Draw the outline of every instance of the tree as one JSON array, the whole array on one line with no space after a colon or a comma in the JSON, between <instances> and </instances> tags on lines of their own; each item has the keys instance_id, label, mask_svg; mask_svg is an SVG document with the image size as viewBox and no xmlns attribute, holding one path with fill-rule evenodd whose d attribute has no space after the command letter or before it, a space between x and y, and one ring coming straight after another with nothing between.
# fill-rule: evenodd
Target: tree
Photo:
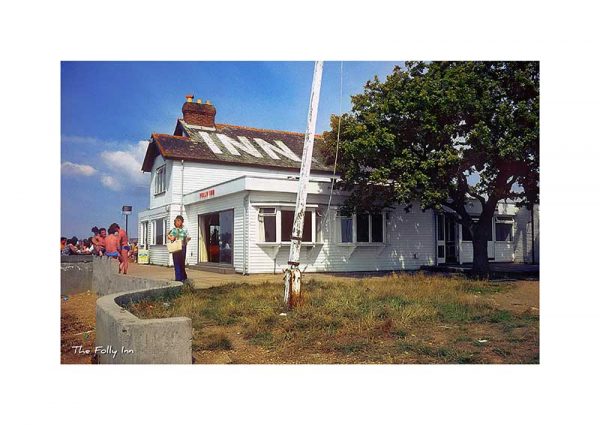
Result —
<instances>
[{"instance_id":1,"label":"tree","mask_svg":"<svg viewBox=\"0 0 600 425\"><path fill-rule=\"evenodd\" d=\"M474 250L473 271L479 275L488 275L487 243L496 206L500 200L511 199L531 205L539 199L539 62L406 62L406 69L396 67L383 83L377 77L366 83L364 92L352 97L353 111L342 116L338 168L342 178L339 187L353 192L343 208L347 211L376 211L399 204L411 208L413 201L418 201L423 209L438 210L446 206L456 211L459 222L472 232ZM330 159L334 157L339 116L331 116L332 131L324 133L326 150ZM481 202L482 210L479 220L473 220L466 211L465 204L470 198Z\"/></svg>"}]
</instances>

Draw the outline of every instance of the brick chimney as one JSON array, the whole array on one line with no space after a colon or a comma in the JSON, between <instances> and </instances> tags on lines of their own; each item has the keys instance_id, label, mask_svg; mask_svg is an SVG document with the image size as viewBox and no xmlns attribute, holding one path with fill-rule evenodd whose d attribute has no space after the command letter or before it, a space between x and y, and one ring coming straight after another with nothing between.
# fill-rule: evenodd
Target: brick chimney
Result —
<instances>
[{"instance_id":1,"label":"brick chimney","mask_svg":"<svg viewBox=\"0 0 600 425\"><path fill-rule=\"evenodd\" d=\"M197 102L193 102L194 96L190 94L191 95L186 95L186 102L182 105L183 119L187 124L215 128L215 122L216 108L208 101L203 104L200 98Z\"/></svg>"}]
</instances>

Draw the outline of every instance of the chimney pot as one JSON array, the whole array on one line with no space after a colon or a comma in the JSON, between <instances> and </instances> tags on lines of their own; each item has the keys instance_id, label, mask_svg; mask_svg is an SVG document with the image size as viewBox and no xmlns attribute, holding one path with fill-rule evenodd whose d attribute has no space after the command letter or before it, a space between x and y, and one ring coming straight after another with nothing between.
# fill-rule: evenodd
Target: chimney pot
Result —
<instances>
[{"instance_id":1,"label":"chimney pot","mask_svg":"<svg viewBox=\"0 0 600 425\"><path fill-rule=\"evenodd\" d=\"M202 104L202 99L197 99L197 103L200 104Z\"/></svg>"},{"instance_id":2,"label":"chimney pot","mask_svg":"<svg viewBox=\"0 0 600 425\"><path fill-rule=\"evenodd\" d=\"M207 105L211 105L211 104L210 100L207 100L206 103Z\"/></svg>"},{"instance_id":3,"label":"chimney pot","mask_svg":"<svg viewBox=\"0 0 600 425\"><path fill-rule=\"evenodd\" d=\"M194 95L193 94L189 94L185 96L187 101L188 102L192 102L194 98Z\"/></svg>"}]
</instances>

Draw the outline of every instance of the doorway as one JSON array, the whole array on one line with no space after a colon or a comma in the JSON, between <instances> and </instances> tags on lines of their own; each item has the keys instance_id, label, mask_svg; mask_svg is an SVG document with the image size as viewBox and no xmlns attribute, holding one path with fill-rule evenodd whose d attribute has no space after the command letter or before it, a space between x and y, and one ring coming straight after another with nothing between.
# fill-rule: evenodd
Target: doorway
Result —
<instances>
[{"instance_id":1,"label":"doorway","mask_svg":"<svg viewBox=\"0 0 600 425\"><path fill-rule=\"evenodd\" d=\"M458 263L457 222L454 214L446 213L436 214L436 232L437 238L436 250L437 264L453 264Z\"/></svg>"},{"instance_id":2,"label":"doorway","mask_svg":"<svg viewBox=\"0 0 600 425\"><path fill-rule=\"evenodd\" d=\"M453 264L458 263L457 240L457 224L455 216L450 214L445 215L446 238L445 242L446 250L446 263L450 263Z\"/></svg>"},{"instance_id":3,"label":"doorway","mask_svg":"<svg viewBox=\"0 0 600 425\"><path fill-rule=\"evenodd\" d=\"M227 264L233 264L233 210L227 210L214 213L199 215L199 262L205 262Z\"/></svg>"}]
</instances>

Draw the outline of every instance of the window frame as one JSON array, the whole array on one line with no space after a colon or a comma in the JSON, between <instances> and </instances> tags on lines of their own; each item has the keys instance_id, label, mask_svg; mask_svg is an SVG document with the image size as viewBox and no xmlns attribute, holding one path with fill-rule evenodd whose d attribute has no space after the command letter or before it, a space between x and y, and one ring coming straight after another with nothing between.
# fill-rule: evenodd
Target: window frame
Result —
<instances>
[{"instance_id":1,"label":"window frame","mask_svg":"<svg viewBox=\"0 0 600 425\"><path fill-rule=\"evenodd\" d=\"M345 216L340 214L339 219L339 224L340 222L339 229L340 233L339 240L338 239L339 244L353 244L355 240L354 233L355 233L354 229L355 221L353 215ZM349 241L344 241L343 239L342 224L342 220L345 220L343 219L350 220L350 226L351 240Z\"/></svg>"},{"instance_id":2,"label":"window frame","mask_svg":"<svg viewBox=\"0 0 600 425\"><path fill-rule=\"evenodd\" d=\"M258 217L259 229L258 228L259 241L257 242L264 243L276 243L277 241L278 230L277 209L276 207L258 207ZM264 224L265 222L265 217L274 217L275 221L275 241L266 241L266 236ZM265 212L260 210L268 210L266 209L273 210L273 212Z\"/></svg>"},{"instance_id":3,"label":"window frame","mask_svg":"<svg viewBox=\"0 0 600 425\"><path fill-rule=\"evenodd\" d=\"M305 208L305 217L303 230L303 235L302 244L315 244L315 210L311 208ZM281 215L280 226L280 242L284 244L291 243L291 239L289 240L283 240L283 212L292 212L292 231L293 229L293 221L295 214L295 208L282 206L279 210L279 214ZM305 228L307 224L306 217L309 212L311 217L310 220L311 231L310 240L303 240L306 236L304 233Z\"/></svg>"},{"instance_id":4,"label":"window frame","mask_svg":"<svg viewBox=\"0 0 600 425\"><path fill-rule=\"evenodd\" d=\"M363 245L368 246L381 246L386 245L387 241L386 233L387 223L387 211L383 211L377 216L381 215L381 226L382 242L373 242L373 218L374 214L363 214L368 216L368 241L358 241L358 217L355 213L349 216L345 216L338 214L337 236L337 245L354 245L359 246ZM346 242L342 241L342 219L350 219L352 222L352 242Z\"/></svg>"},{"instance_id":5,"label":"window frame","mask_svg":"<svg viewBox=\"0 0 600 425\"><path fill-rule=\"evenodd\" d=\"M510 217L496 217L494 225L494 238L495 242L504 243L514 243L515 222L514 218ZM510 240L498 240L498 224L502 225L503 224L509 224L511 227L510 231L508 234Z\"/></svg>"},{"instance_id":6,"label":"window frame","mask_svg":"<svg viewBox=\"0 0 600 425\"><path fill-rule=\"evenodd\" d=\"M166 244L166 225L167 221L166 217L160 217L162 218L157 218L153 220L153 238L154 246L165 246ZM158 230L159 227L157 222L162 221L162 232L161 234ZM162 237L162 242L158 242L157 238L160 234Z\"/></svg>"},{"instance_id":7,"label":"window frame","mask_svg":"<svg viewBox=\"0 0 600 425\"><path fill-rule=\"evenodd\" d=\"M141 226L141 228L140 247L144 247L142 248L146 250L149 245L150 234L149 233L149 221L145 220L140 222Z\"/></svg>"},{"instance_id":8,"label":"window frame","mask_svg":"<svg viewBox=\"0 0 600 425\"><path fill-rule=\"evenodd\" d=\"M167 185L166 184L166 163L156 168L155 174L154 189L154 197L165 193Z\"/></svg>"},{"instance_id":9,"label":"window frame","mask_svg":"<svg viewBox=\"0 0 600 425\"><path fill-rule=\"evenodd\" d=\"M258 221L259 225L258 232L258 239L257 243L263 245L291 245L291 241L286 241L282 240L282 211L295 211L294 206L284 205L257 205L258 213ZM266 216L272 216L275 215L276 221L276 236L275 241L265 241L264 226L261 230L260 220ZM322 244L322 241L317 242L316 217L318 208L314 207L306 207L306 212L311 214L311 241L302 240L302 245L313 246L316 244ZM274 209L276 213L262 213L260 212L265 209ZM305 236L303 233L303 239Z\"/></svg>"}]
</instances>

